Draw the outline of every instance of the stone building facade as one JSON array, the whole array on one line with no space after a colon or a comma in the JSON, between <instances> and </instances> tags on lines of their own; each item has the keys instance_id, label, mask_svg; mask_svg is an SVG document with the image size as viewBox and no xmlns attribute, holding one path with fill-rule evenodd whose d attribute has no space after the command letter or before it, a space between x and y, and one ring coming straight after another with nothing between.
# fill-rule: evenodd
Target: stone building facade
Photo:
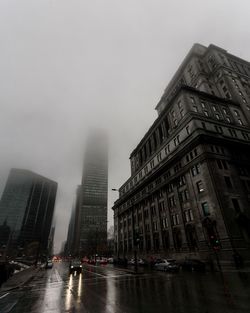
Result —
<instances>
[{"instance_id":1,"label":"stone building facade","mask_svg":"<svg viewBox=\"0 0 250 313\"><path fill-rule=\"evenodd\" d=\"M250 164L250 64L213 45L206 47L195 44L168 85L156 108L158 112L158 117L130 156L131 166L131 177L119 188L119 198L114 205L115 244L116 256L131 258L136 250L140 257L169 257L179 259L194 257L209 261L219 255L221 262L227 263L232 261L232 255L237 251L246 261L250 259Z\"/></svg>"}]
</instances>

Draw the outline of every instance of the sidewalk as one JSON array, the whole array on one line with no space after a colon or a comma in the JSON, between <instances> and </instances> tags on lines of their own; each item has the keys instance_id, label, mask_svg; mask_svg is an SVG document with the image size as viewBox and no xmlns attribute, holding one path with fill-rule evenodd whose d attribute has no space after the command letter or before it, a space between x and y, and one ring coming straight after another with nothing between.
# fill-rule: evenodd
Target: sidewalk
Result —
<instances>
[{"instance_id":1,"label":"sidewalk","mask_svg":"<svg viewBox=\"0 0 250 313\"><path fill-rule=\"evenodd\" d=\"M0 292L5 292L10 290L15 289L21 286L34 277L39 270L39 268L40 267L36 268L33 266L30 267L19 272L15 274L11 277L4 283L2 285L0 289Z\"/></svg>"}]
</instances>

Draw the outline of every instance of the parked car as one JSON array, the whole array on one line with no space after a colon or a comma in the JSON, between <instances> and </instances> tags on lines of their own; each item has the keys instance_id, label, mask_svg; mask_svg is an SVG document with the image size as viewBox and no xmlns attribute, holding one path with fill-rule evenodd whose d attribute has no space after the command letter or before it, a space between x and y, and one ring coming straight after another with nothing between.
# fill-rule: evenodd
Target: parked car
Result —
<instances>
[{"instance_id":1,"label":"parked car","mask_svg":"<svg viewBox=\"0 0 250 313\"><path fill-rule=\"evenodd\" d=\"M194 271L205 272L206 268L205 263L199 260L195 259L186 259L180 263L181 268L184 270L190 271Z\"/></svg>"},{"instance_id":2,"label":"parked car","mask_svg":"<svg viewBox=\"0 0 250 313\"><path fill-rule=\"evenodd\" d=\"M53 263L52 260L47 260L45 267L47 269L51 269L53 267Z\"/></svg>"},{"instance_id":3,"label":"parked car","mask_svg":"<svg viewBox=\"0 0 250 313\"><path fill-rule=\"evenodd\" d=\"M176 263L176 260L172 259L164 259L160 262L155 264L154 267L157 270L162 271L175 272L179 271L179 264Z\"/></svg>"},{"instance_id":4,"label":"parked car","mask_svg":"<svg viewBox=\"0 0 250 313\"><path fill-rule=\"evenodd\" d=\"M135 265L135 259L134 258L130 258L132 259L128 260L127 264L130 265Z\"/></svg>"},{"instance_id":5,"label":"parked car","mask_svg":"<svg viewBox=\"0 0 250 313\"><path fill-rule=\"evenodd\" d=\"M106 258L97 258L96 261L96 263L102 265L106 265L108 263Z\"/></svg>"},{"instance_id":6,"label":"parked car","mask_svg":"<svg viewBox=\"0 0 250 313\"><path fill-rule=\"evenodd\" d=\"M82 266L81 262L77 260L74 260L70 262L69 269L70 274L75 273L73 272L81 273L82 271Z\"/></svg>"},{"instance_id":7,"label":"parked car","mask_svg":"<svg viewBox=\"0 0 250 313\"><path fill-rule=\"evenodd\" d=\"M101 266L102 265L106 265L108 262L107 258L102 258L100 261Z\"/></svg>"},{"instance_id":8,"label":"parked car","mask_svg":"<svg viewBox=\"0 0 250 313\"><path fill-rule=\"evenodd\" d=\"M82 263L89 263L89 259L87 257L83 257L85 258L82 258Z\"/></svg>"},{"instance_id":9,"label":"parked car","mask_svg":"<svg viewBox=\"0 0 250 313\"><path fill-rule=\"evenodd\" d=\"M143 266L147 266L148 264L148 262L144 259L139 258L138 261L138 265Z\"/></svg>"},{"instance_id":10,"label":"parked car","mask_svg":"<svg viewBox=\"0 0 250 313\"><path fill-rule=\"evenodd\" d=\"M96 263L94 259L89 259L87 263L90 264L94 265Z\"/></svg>"}]
</instances>

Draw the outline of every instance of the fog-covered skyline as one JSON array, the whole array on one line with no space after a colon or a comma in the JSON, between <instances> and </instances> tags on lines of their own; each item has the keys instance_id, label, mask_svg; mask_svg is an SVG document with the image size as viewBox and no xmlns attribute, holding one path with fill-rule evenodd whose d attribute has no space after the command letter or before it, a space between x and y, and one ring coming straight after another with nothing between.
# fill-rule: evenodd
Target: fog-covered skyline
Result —
<instances>
[{"instance_id":1,"label":"fog-covered skyline","mask_svg":"<svg viewBox=\"0 0 250 313\"><path fill-rule=\"evenodd\" d=\"M76 188L81 181L85 141L89 130L96 127L106 129L109 135L109 225L113 222L112 205L118 194L111 192L111 188L119 188L130 175L129 155L143 136L157 116L155 107L169 81L192 46L196 42L208 46L211 42L244 59L250 60L250 45L248 40L250 29L248 14L250 7L249 1L213 0L208 2L195 0L186 1L142 0L125 1L109 0L104 1L98 0L87 1L81 0L0 0L0 38L1 42L0 63L0 128L1 134L0 189L2 193L10 167L28 169L54 180L59 184L55 211L56 223L55 250L59 251L62 241L66 239L67 229Z\"/></svg>"}]
</instances>

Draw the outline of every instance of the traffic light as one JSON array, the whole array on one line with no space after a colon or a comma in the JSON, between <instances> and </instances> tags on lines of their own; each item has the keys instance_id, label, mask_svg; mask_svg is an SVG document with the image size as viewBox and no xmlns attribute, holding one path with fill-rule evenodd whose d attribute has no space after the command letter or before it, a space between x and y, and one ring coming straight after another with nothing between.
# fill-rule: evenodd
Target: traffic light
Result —
<instances>
[{"instance_id":1,"label":"traffic light","mask_svg":"<svg viewBox=\"0 0 250 313\"><path fill-rule=\"evenodd\" d=\"M210 243L212 247L215 251L218 251L220 248L220 242L218 238L214 235L210 235Z\"/></svg>"}]
</instances>

